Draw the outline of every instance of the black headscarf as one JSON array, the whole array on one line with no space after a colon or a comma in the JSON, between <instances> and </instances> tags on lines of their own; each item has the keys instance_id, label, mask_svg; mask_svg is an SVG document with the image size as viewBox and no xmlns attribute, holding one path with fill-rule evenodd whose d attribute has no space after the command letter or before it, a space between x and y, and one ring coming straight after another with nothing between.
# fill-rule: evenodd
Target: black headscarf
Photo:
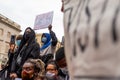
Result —
<instances>
[{"instance_id":1,"label":"black headscarf","mask_svg":"<svg viewBox=\"0 0 120 80\"><path fill-rule=\"evenodd\" d=\"M29 27L27 27L25 31L22 39L20 45L18 49L18 52L20 52L20 51L25 44L27 43L27 47L28 46L33 43L35 42L35 34L34 30ZM28 41L27 39L26 41L26 30L29 29L32 31L28 34L30 34L29 37Z\"/></svg>"}]
</instances>

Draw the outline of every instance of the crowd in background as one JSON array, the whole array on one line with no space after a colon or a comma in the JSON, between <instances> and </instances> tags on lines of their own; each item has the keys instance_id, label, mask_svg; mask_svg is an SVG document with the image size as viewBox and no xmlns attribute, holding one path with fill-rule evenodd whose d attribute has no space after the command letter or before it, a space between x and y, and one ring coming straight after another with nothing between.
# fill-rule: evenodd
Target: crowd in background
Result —
<instances>
[{"instance_id":1,"label":"crowd in background","mask_svg":"<svg viewBox=\"0 0 120 80\"><path fill-rule=\"evenodd\" d=\"M61 45L58 49L57 45L58 41L56 34L52 30L52 25L49 25L48 27L49 33L42 33L41 39L42 45L42 46L39 45L36 40L35 31L29 27L26 28L23 35L18 35L14 40L9 43L10 47L8 53L8 61L6 58L6 64L1 66L2 70L0 70L0 80L70 80L68 71L67 66L67 65L64 48L64 37L62 38ZM61 10L63 13L64 8L63 4L63 0L62 1L62 5Z\"/></svg>"},{"instance_id":2,"label":"crowd in background","mask_svg":"<svg viewBox=\"0 0 120 80\"><path fill-rule=\"evenodd\" d=\"M1 80L69 80L69 76L68 73L66 60L64 52L64 38L62 38L61 47L56 50L56 46L58 42L57 36L56 35L52 30L52 25L49 25L48 27L49 33L43 33L41 37L42 46L41 46L37 43L35 34L34 30L29 27L27 28L26 29L23 35L18 35L15 41L16 42L10 42L10 48L8 52L8 60L6 64L7 65L2 66L2 70L0 72L0 76Z\"/></svg>"}]
</instances>

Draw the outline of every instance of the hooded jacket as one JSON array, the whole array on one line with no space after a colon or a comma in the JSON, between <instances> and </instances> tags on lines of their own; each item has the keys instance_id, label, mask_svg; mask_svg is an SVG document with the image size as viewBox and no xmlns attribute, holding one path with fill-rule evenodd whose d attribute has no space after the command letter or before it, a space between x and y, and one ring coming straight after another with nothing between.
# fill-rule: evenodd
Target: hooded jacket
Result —
<instances>
[{"instance_id":1,"label":"hooded jacket","mask_svg":"<svg viewBox=\"0 0 120 80\"><path fill-rule=\"evenodd\" d=\"M22 67L25 61L30 58L35 59L39 58L39 50L40 52L39 48L40 48L38 43L36 42L35 37L35 33L29 26L28 29L27 27L25 31L22 39L19 47L14 56L11 69L11 72L17 73L18 77L21 77L21 73ZM26 30L29 29L31 30L29 37L29 39L26 39Z\"/></svg>"}]
</instances>

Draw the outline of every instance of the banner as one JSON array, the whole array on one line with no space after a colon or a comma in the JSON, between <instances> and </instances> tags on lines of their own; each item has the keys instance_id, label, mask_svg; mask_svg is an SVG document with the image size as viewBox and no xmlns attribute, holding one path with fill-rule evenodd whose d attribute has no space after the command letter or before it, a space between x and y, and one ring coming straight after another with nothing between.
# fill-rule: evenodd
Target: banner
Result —
<instances>
[{"instance_id":1,"label":"banner","mask_svg":"<svg viewBox=\"0 0 120 80\"><path fill-rule=\"evenodd\" d=\"M65 42L65 49L67 64L69 71L71 80L120 80L120 34L120 0L64 0L64 18Z\"/></svg>"},{"instance_id":2,"label":"banner","mask_svg":"<svg viewBox=\"0 0 120 80\"><path fill-rule=\"evenodd\" d=\"M34 25L34 30L42 29L47 28L48 28L49 25L52 24L53 16L53 11L47 13L41 14L37 16L36 17Z\"/></svg>"}]
</instances>

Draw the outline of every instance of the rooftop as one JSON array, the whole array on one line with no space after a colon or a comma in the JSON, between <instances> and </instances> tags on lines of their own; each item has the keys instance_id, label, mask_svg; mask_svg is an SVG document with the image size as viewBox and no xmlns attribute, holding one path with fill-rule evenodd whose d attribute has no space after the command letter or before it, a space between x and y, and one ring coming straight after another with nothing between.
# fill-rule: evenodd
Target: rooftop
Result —
<instances>
[{"instance_id":1,"label":"rooftop","mask_svg":"<svg viewBox=\"0 0 120 80\"><path fill-rule=\"evenodd\" d=\"M22 31L20 29L20 25L13 21L9 19L1 14L0 15L0 21L1 21L9 25L13 28L19 31Z\"/></svg>"}]
</instances>

